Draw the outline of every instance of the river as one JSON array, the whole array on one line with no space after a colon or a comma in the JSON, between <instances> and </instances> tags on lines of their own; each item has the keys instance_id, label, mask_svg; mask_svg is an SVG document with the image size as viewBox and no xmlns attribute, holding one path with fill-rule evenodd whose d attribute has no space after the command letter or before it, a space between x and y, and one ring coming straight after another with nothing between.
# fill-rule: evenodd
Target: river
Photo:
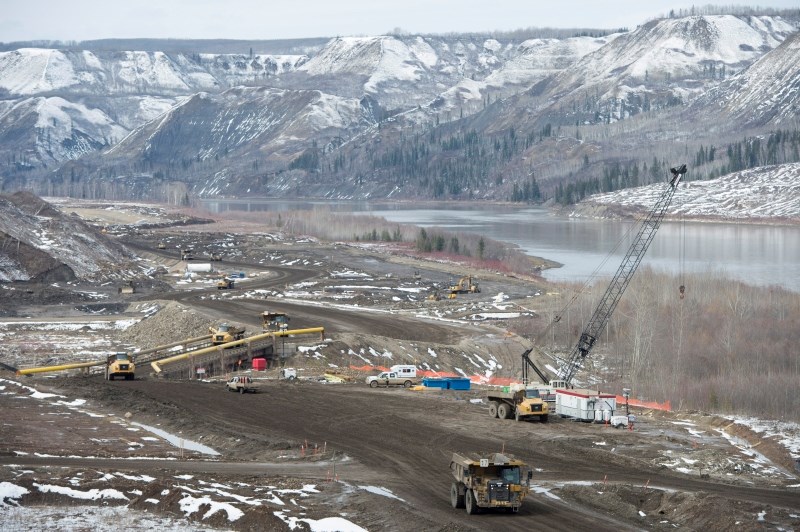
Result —
<instances>
[{"instance_id":1,"label":"river","mask_svg":"<svg viewBox=\"0 0 800 532\"><path fill-rule=\"evenodd\" d=\"M324 207L334 211L360 213L383 217L392 222L481 234L488 238L515 244L525 253L561 263L563 267L546 270L543 275L549 280L583 282L594 274L611 275L617 270L634 234L632 221L569 218L552 215L548 210L536 207L475 204L416 204L379 202L361 203L263 200L203 200L203 207L212 212L223 212L227 210L278 211L302 210ZM777 285L800 293L800 226L742 224L738 223L664 222L661 226L641 264L674 274L710 271L757 286Z\"/></svg>"}]
</instances>

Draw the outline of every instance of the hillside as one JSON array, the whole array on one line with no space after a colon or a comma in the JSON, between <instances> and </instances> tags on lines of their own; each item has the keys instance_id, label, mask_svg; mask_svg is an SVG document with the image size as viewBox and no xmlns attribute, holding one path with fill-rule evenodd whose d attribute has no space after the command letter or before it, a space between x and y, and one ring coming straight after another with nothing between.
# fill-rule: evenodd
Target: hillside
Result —
<instances>
[{"instance_id":1,"label":"hillside","mask_svg":"<svg viewBox=\"0 0 800 532\"><path fill-rule=\"evenodd\" d=\"M86 280L102 282L133 277L139 269L135 263L135 258L121 245L75 216L66 216L46 202L29 193L20 192L10 195L0 195L0 281L29 281L41 283L68 282Z\"/></svg>"},{"instance_id":2,"label":"hillside","mask_svg":"<svg viewBox=\"0 0 800 532\"><path fill-rule=\"evenodd\" d=\"M666 216L677 218L723 219L740 221L800 223L800 162L782 165L764 167L732 173L713 180L684 182L677 190ZM590 216L614 216L622 212L644 212L652 207L663 190L664 184L654 184L637 188L590 196L575 209L573 215Z\"/></svg>"},{"instance_id":3,"label":"hillside","mask_svg":"<svg viewBox=\"0 0 800 532\"><path fill-rule=\"evenodd\" d=\"M183 198L250 195L275 197L469 199L575 202L590 194L659 181L665 168L689 154L696 177L711 178L748 168L797 162L798 129L797 13L792 16L706 15L653 20L628 32L525 39L478 35L337 37L322 45L276 47L276 51L304 53L243 54L110 50L40 49L22 48L0 54L0 163L2 191L24 187L45 195L168 200L180 188ZM717 156L709 160L705 153L711 145ZM752 139L765 139L767 145L752 146Z\"/></svg>"}]
</instances>

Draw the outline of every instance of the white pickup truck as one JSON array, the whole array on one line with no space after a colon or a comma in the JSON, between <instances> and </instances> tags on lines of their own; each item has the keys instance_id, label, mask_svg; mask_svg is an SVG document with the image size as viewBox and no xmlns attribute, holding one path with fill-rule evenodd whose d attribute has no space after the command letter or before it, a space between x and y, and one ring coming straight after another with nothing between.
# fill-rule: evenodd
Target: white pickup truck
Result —
<instances>
[{"instance_id":1,"label":"white pickup truck","mask_svg":"<svg viewBox=\"0 0 800 532\"><path fill-rule=\"evenodd\" d=\"M402 375L400 373L393 371L389 371L387 372L383 372L376 376L371 376L367 377L366 382L370 387L375 388L379 386L402 386L406 388L409 388L417 383L416 378Z\"/></svg>"},{"instance_id":2,"label":"white pickup truck","mask_svg":"<svg viewBox=\"0 0 800 532\"><path fill-rule=\"evenodd\" d=\"M230 391L238 392L242 394L249 392L258 393L258 388L251 377L247 376L234 376L226 382L226 388Z\"/></svg>"}]
</instances>

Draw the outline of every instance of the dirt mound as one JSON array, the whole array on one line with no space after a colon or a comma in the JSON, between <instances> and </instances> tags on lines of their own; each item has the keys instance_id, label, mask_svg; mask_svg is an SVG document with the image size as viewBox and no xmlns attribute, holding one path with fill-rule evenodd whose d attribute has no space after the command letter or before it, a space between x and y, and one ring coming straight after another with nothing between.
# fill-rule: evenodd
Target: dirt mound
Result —
<instances>
[{"instance_id":1,"label":"dirt mound","mask_svg":"<svg viewBox=\"0 0 800 532\"><path fill-rule=\"evenodd\" d=\"M140 312L146 312L146 317L120 334L120 339L142 349L147 349L161 345L169 344L181 339L191 338L209 334L208 328L212 320L193 311L189 308L179 303L173 302L156 302L134 304L132 310Z\"/></svg>"}]
</instances>

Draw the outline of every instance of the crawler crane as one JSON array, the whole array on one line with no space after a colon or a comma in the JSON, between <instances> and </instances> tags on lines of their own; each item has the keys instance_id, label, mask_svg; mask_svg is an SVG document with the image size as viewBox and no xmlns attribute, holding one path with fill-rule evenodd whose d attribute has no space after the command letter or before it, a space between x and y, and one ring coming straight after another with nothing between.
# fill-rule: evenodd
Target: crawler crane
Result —
<instances>
[{"instance_id":1,"label":"crawler crane","mask_svg":"<svg viewBox=\"0 0 800 532\"><path fill-rule=\"evenodd\" d=\"M582 361L588 356L639 266L663 219L681 180L687 169L686 164L670 169L672 176L653 207L642 221L637 233L622 262L574 347L560 369L561 381L551 381L552 385L562 388L570 387L573 378L582 365ZM530 349L523 352L523 384L527 384L528 366L534 370L544 382L548 382L547 376L529 358ZM556 317L553 323L557 322L560 317Z\"/></svg>"}]
</instances>

